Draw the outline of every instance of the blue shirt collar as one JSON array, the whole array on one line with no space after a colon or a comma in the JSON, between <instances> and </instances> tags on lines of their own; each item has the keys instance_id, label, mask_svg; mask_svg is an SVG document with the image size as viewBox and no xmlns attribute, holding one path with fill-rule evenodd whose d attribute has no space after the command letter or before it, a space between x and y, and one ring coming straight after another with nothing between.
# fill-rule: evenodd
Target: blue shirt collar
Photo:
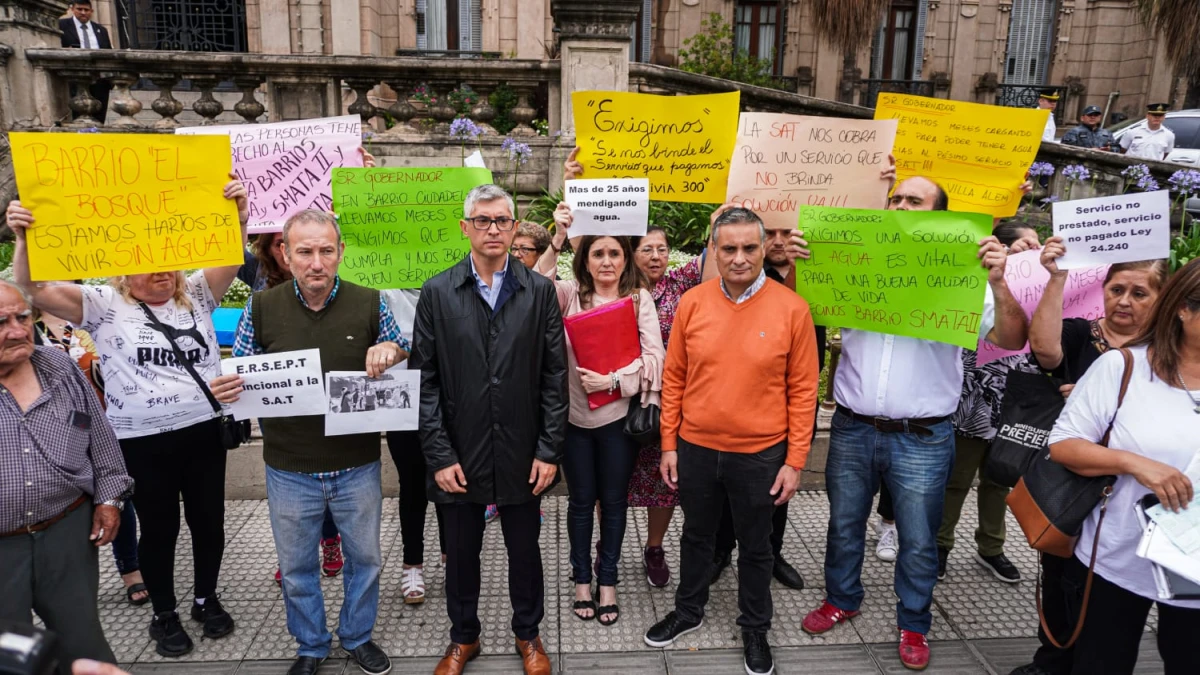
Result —
<instances>
[{"instance_id":1,"label":"blue shirt collar","mask_svg":"<svg viewBox=\"0 0 1200 675\"><path fill-rule=\"evenodd\" d=\"M322 306L322 310L329 305L337 295L340 284L340 276L335 275L333 287L331 292ZM296 297L303 306L307 307L307 303L302 294L297 281L293 280L293 284Z\"/></svg>"}]
</instances>

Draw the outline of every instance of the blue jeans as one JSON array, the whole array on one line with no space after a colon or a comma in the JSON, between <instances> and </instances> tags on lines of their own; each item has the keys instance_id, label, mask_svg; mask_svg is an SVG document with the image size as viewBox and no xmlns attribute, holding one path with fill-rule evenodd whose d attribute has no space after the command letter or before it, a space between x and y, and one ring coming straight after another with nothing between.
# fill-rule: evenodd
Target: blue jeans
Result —
<instances>
[{"instance_id":1,"label":"blue jeans","mask_svg":"<svg viewBox=\"0 0 1200 675\"><path fill-rule=\"evenodd\" d=\"M884 433L839 411L833 417L826 476L830 513L825 564L827 600L838 609L857 612L865 595L861 577L865 546L865 531L873 499L881 478L891 494L900 543L894 582L897 604L897 625L902 629L926 634L932 623L931 606L937 571L936 536L941 522L945 490L953 464L955 449L953 426L948 420L929 427L930 433Z\"/></svg>"},{"instance_id":2,"label":"blue jeans","mask_svg":"<svg viewBox=\"0 0 1200 675\"><path fill-rule=\"evenodd\" d=\"M377 614L381 563L380 539L382 502L379 460L369 464L349 469L331 478L317 478L309 474L283 471L266 466L266 482L271 523L279 559L288 630L298 643L298 656L326 657L331 649L332 638L326 627L325 609L320 584L320 558L314 554L318 547L322 523L327 507L341 533L345 566L342 574L345 599L341 610L337 632L344 650L352 650L370 640Z\"/></svg>"},{"instance_id":3,"label":"blue jeans","mask_svg":"<svg viewBox=\"0 0 1200 675\"><path fill-rule=\"evenodd\" d=\"M122 575L133 573L139 570L137 530L137 521L132 500L127 500L121 512L120 520L117 537L112 541L112 551L118 572Z\"/></svg>"},{"instance_id":4,"label":"blue jeans","mask_svg":"<svg viewBox=\"0 0 1200 675\"><path fill-rule=\"evenodd\" d=\"M598 428L583 428L568 423L563 453L563 468L569 488L568 523L572 577L576 584L592 583L591 553L595 503L600 501L600 525L598 577L599 586L615 586L618 582L618 564L627 522L627 498L630 479L639 452L636 443L624 433L624 418Z\"/></svg>"}]
</instances>

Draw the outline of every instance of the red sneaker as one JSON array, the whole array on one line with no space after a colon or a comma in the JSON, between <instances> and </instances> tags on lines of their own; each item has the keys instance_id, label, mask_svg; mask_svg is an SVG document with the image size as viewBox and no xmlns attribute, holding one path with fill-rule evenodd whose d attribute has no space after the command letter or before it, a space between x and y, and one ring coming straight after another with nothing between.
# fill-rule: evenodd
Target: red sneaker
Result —
<instances>
[{"instance_id":1,"label":"red sneaker","mask_svg":"<svg viewBox=\"0 0 1200 675\"><path fill-rule=\"evenodd\" d=\"M930 658L930 650L925 634L900 629L899 657L902 663L906 668L913 670L923 670L928 666Z\"/></svg>"},{"instance_id":2,"label":"red sneaker","mask_svg":"<svg viewBox=\"0 0 1200 675\"><path fill-rule=\"evenodd\" d=\"M858 615L860 611L849 611L840 609L832 605L826 600L819 608L809 613L802 622L802 627L805 632L815 635L824 633L832 629L838 624Z\"/></svg>"},{"instance_id":3,"label":"red sneaker","mask_svg":"<svg viewBox=\"0 0 1200 675\"><path fill-rule=\"evenodd\" d=\"M332 577L337 576L343 568L344 564L342 553L340 546L340 535L335 538L322 540L321 545L323 558L322 569L325 576Z\"/></svg>"},{"instance_id":4,"label":"red sneaker","mask_svg":"<svg viewBox=\"0 0 1200 675\"><path fill-rule=\"evenodd\" d=\"M277 567L274 577L275 582L280 586L282 582L281 570Z\"/></svg>"}]
</instances>

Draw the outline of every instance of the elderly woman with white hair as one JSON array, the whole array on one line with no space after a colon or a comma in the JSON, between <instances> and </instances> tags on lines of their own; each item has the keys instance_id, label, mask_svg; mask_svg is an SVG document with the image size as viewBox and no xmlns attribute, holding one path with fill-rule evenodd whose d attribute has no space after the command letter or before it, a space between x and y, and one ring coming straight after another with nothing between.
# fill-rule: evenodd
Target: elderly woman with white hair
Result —
<instances>
[{"instance_id":1,"label":"elderly woman with white hair","mask_svg":"<svg viewBox=\"0 0 1200 675\"><path fill-rule=\"evenodd\" d=\"M176 612L174 561L180 521L180 495L193 542L195 600L191 605L191 617L202 625L205 637L220 638L234 631L234 621L217 600L216 589L224 548L224 485L226 461L220 409L204 383L220 374L220 351L211 315L237 275L239 265L205 269L188 276L176 271L114 277L106 287L70 283L38 284L31 281L25 229L36 228L33 213L14 200L7 208L7 223L16 235L13 263L15 281L30 294L35 306L90 332L96 344L106 387L107 417L116 431L129 475L135 480L137 514L142 528L138 555L155 614L148 630L160 655L179 658L194 647ZM247 214L246 189L234 179L225 186L224 197L236 201L245 246Z\"/></svg>"}]
</instances>

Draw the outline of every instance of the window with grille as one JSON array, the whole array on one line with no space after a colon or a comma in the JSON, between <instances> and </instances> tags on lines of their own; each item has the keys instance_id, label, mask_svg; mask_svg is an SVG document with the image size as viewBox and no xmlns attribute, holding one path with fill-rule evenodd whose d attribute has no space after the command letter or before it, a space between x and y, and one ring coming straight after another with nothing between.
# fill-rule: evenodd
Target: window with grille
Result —
<instances>
[{"instance_id":1,"label":"window with grille","mask_svg":"<svg viewBox=\"0 0 1200 675\"><path fill-rule=\"evenodd\" d=\"M631 26L631 40L629 57L631 61L644 62L650 62L651 44L651 0L642 0L638 16Z\"/></svg>"},{"instance_id":2,"label":"window with grille","mask_svg":"<svg viewBox=\"0 0 1200 675\"><path fill-rule=\"evenodd\" d=\"M121 36L121 45L126 48L137 49L214 52L247 52L246 14L244 0L116 0L118 30Z\"/></svg>"},{"instance_id":3,"label":"window with grille","mask_svg":"<svg viewBox=\"0 0 1200 675\"><path fill-rule=\"evenodd\" d=\"M779 39L782 34L780 22L781 15L778 3L773 1L767 2L738 2L735 11L734 31L735 49L771 63L773 74L778 74L779 64Z\"/></svg>"},{"instance_id":4,"label":"window with grille","mask_svg":"<svg viewBox=\"0 0 1200 675\"><path fill-rule=\"evenodd\" d=\"M1004 81L1008 84L1042 85L1046 84L1052 58L1057 4L1056 0L1015 0L1012 7L1004 75Z\"/></svg>"}]
</instances>

